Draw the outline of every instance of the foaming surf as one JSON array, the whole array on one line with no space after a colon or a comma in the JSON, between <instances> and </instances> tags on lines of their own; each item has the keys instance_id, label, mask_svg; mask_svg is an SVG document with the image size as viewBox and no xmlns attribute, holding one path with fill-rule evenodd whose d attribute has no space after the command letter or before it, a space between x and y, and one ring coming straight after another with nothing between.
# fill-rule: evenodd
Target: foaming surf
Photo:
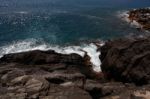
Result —
<instances>
[{"instance_id":1,"label":"foaming surf","mask_svg":"<svg viewBox=\"0 0 150 99\"><path fill-rule=\"evenodd\" d=\"M43 51L49 50L53 50L58 53L65 54L70 54L74 53L78 54L83 57L84 57L85 53L86 52L88 56L92 57L91 58L90 60L92 64L93 68L94 71L99 72L101 71L101 66L100 68L101 62L99 58L100 54L101 54L99 50L98 52L98 46L93 43L87 44L83 44L79 46L70 46L64 47L53 45L49 45L43 42L41 43L37 42L39 41L35 39L29 39L27 40L15 42L11 44L9 44L5 46L1 46L0 49L0 57L1 57L6 54L13 53L24 52L34 50L45 50ZM103 44L105 43L101 43L97 45L102 46L105 45Z\"/></svg>"},{"instance_id":2,"label":"foaming surf","mask_svg":"<svg viewBox=\"0 0 150 99\"><path fill-rule=\"evenodd\" d=\"M130 20L129 17L129 11L118 11L118 12L117 16L122 20L130 24L131 27L142 28L142 24L141 26L136 20ZM134 10L135 10L135 9L134 8Z\"/></svg>"},{"instance_id":3,"label":"foaming surf","mask_svg":"<svg viewBox=\"0 0 150 99\"><path fill-rule=\"evenodd\" d=\"M128 17L129 17L128 11L118 11L117 13L117 17L121 18L122 20L127 22L130 23L130 21Z\"/></svg>"}]
</instances>

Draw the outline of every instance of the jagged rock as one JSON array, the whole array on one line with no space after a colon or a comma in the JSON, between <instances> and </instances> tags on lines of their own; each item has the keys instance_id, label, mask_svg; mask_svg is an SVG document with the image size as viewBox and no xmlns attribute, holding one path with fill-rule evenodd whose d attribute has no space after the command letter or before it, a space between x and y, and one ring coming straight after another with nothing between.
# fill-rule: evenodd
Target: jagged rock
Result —
<instances>
[{"instance_id":1,"label":"jagged rock","mask_svg":"<svg viewBox=\"0 0 150 99\"><path fill-rule=\"evenodd\" d=\"M142 25L143 28L149 31L150 31L150 9L148 8L141 8L143 9L138 9L129 11L129 18L131 21L135 21Z\"/></svg>"},{"instance_id":2,"label":"jagged rock","mask_svg":"<svg viewBox=\"0 0 150 99\"><path fill-rule=\"evenodd\" d=\"M117 81L128 82L132 82L139 85L148 84L150 83L150 40L148 36L147 38L143 38L127 39L121 39L112 41L108 41L101 49L102 55L101 54L102 65L101 65L103 72L108 79L113 79Z\"/></svg>"},{"instance_id":3,"label":"jagged rock","mask_svg":"<svg viewBox=\"0 0 150 99\"><path fill-rule=\"evenodd\" d=\"M101 83L91 80L87 80L85 86L85 90L87 90L93 98L94 99L101 99L101 97L103 97L112 96L117 94L120 95L125 91L127 92L128 91L126 87L121 83L110 83L112 82L108 83Z\"/></svg>"},{"instance_id":4,"label":"jagged rock","mask_svg":"<svg viewBox=\"0 0 150 99\"><path fill-rule=\"evenodd\" d=\"M87 80L85 87L85 91L86 90L89 92L93 99L149 99L150 91L150 87L148 86L146 86L138 87L132 84L127 84L127 83L125 84L117 82L115 82L101 83L91 80Z\"/></svg>"},{"instance_id":5,"label":"jagged rock","mask_svg":"<svg viewBox=\"0 0 150 99\"><path fill-rule=\"evenodd\" d=\"M9 85L11 82L11 80L17 77L21 76L25 74L24 71L17 69L14 68L12 71L9 71L1 76L0 82L2 83L6 83L4 84Z\"/></svg>"},{"instance_id":6,"label":"jagged rock","mask_svg":"<svg viewBox=\"0 0 150 99\"><path fill-rule=\"evenodd\" d=\"M102 95L101 90L102 86L103 85L99 83L99 82L91 80L87 80L85 85L84 88L85 90L89 92L93 99L99 99Z\"/></svg>"},{"instance_id":7,"label":"jagged rock","mask_svg":"<svg viewBox=\"0 0 150 99\"><path fill-rule=\"evenodd\" d=\"M148 99L150 91L150 85L149 87L150 78L149 80L150 68L149 58L150 56L149 52L150 48L150 38L135 38L137 39L131 38L133 39L121 39L117 40L109 41L100 49L102 53L100 57L102 61L102 67L103 73L95 73L92 68L90 61L90 57L86 54L82 57L76 54L72 54L68 55L59 54L53 51L32 51L20 53L6 55L0 59L0 99L140 99L140 98L144 99ZM137 86L133 84L143 85L147 84L147 86Z\"/></svg>"},{"instance_id":8,"label":"jagged rock","mask_svg":"<svg viewBox=\"0 0 150 99\"><path fill-rule=\"evenodd\" d=\"M24 93L26 94L25 98L34 99L41 98L39 97L48 98L52 98L52 99L56 98L65 99L65 98L72 99L76 99L77 97L85 99L91 99L91 96L84 90L83 89L87 78L91 78L96 79L97 74L92 70L92 67L90 61L89 63L90 58L88 56L82 57L76 54L72 54L68 55L59 54L53 51L40 51L36 50L36 51L23 52L23 53L10 54L6 55L0 59L0 78L1 85L3 89L7 89L4 91L8 94L12 94L11 95L10 99L16 98L15 93L21 94ZM56 90L55 94L50 91L55 90L56 88ZM60 91L61 92L58 91L57 93L57 87ZM0 95L0 96L4 98L5 96ZM77 95L73 95L74 92ZM52 86L55 85L55 87Z\"/></svg>"},{"instance_id":9,"label":"jagged rock","mask_svg":"<svg viewBox=\"0 0 150 99\"><path fill-rule=\"evenodd\" d=\"M57 69L57 70L62 69L67 70L71 72L77 72L77 71L81 72L87 76L92 78L102 76L100 75L99 75L93 71L92 66L91 64L86 64L91 61L90 60L90 59L86 54L85 57L81 57L80 55L76 54L68 54L70 55L59 54L54 51L50 50L48 51L44 51L34 50L36 51L22 52L23 53L9 54L5 55L0 59L0 63L5 64L11 64L9 63L20 64L16 67L23 68L29 68L30 66L30 71L33 67L33 70L31 71L35 70L35 66L37 70L37 68L39 68L45 71L52 72Z\"/></svg>"},{"instance_id":10,"label":"jagged rock","mask_svg":"<svg viewBox=\"0 0 150 99\"><path fill-rule=\"evenodd\" d=\"M42 95L46 95L49 88L49 82L47 81L43 78L38 78L34 77L34 78L29 79L26 83L25 85L26 91L28 94L29 95L33 95L38 94L38 96L42 93ZM42 92L43 90L45 92Z\"/></svg>"},{"instance_id":11,"label":"jagged rock","mask_svg":"<svg viewBox=\"0 0 150 99\"><path fill-rule=\"evenodd\" d=\"M89 93L77 87L65 87L53 85L50 87L49 94L48 93L49 97L48 95L49 99L92 99L92 97L88 94ZM43 99L48 99L46 97L44 98L40 98Z\"/></svg>"},{"instance_id":12,"label":"jagged rock","mask_svg":"<svg viewBox=\"0 0 150 99\"><path fill-rule=\"evenodd\" d=\"M26 99L27 94L25 93L18 94L14 93L5 93L7 94L0 95L0 99Z\"/></svg>"},{"instance_id":13,"label":"jagged rock","mask_svg":"<svg viewBox=\"0 0 150 99\"><path fill-rule=\"evenodd\" d=\"M20 85L18 84L24 85L30 78L31 80L31 77L27 75L25 75L17 77L12 80L11 79L11 84L9 85Z\"/></svg>"},{"instance_id":14,"label":"jagged rock","mask_svg":"<svg viewBox=\"0 0 150 99\"><path fill-rule=\"evenodd\" d=\"M8 54L3 56L0 61L3 62L10 63L14 63L12 62L16 63L27 64L36 65L56 63L65 63L68 64L66 63L70 64L68 63L75 64L79 64L79 65L83 63L83 59L80 55L76 54L72 54L68 55L59 54L52 50L46 51L35 50L35 51L24 52L20 53L12 54Z\"/></svg>"},{"instance_id":15,"label":"jagged rock","mask_svg":"<svg viewBox=\"0 0 150 99\"><path fill-rule=\"evenodd\" d=\"M86 79L85 75L84 75L80 73L72 73L58 72L53 72L55 73L51 73L49 74L44 76L49 82L55 84L59 84L63 86L65 86L67 81L67 83L70 82L71 82L71 85L81 87L83 87L84 84Z\"/></svg>"},{"instance_id":16,"label":"jagged rock","mask_svg":"<svg viewBox=\"0 0 150 99\"><path fill-rule=\"evenodd\" d=\"M135 91L133 95L135 96L133 97L137 97L138 99L138 97L144 99L149 99L150 97L150 91L146 91L140 90L142 91Z\"/></svg>"}]
</instances>

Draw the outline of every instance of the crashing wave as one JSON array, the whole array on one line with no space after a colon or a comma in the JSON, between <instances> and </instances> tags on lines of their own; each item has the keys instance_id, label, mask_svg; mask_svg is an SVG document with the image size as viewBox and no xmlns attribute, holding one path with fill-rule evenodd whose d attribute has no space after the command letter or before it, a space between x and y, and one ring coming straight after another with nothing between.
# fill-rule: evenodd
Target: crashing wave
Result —
<instances>
[{"instance_id":1,"label":"crashing wave","mask_svg":"<svg viewBox=\"0 0 150 99\"><path fill-rule=\"evenodd\" d=\"M129 13L128 15L129 12L128 11L124 11L120 12L120 10L117 15L117 16L123 20L124 21L128 23L132 26L138 28L142 28L142 27L137 21L133 20L133 21L129 19Z\"/></svg>"},{"instance_id":2,"label":"crashing wave","mask_svg":"<svg viewBox=\"0 0 150 99\"><path fill-rule=\"evenodd\" d=\"M32 39L28 39L30 40L27 40L15 42L12 44L0 47L0 57L1 57L6 54L13 53L23 52L27 51L36 50L45 50L43 51L49 50L53 50L58 53L65 54L69 54L74 53L78 54L83 57L84 57L86 51L87 53L87 55L91 57L91 60L90 60L93 66L93 70L97 72L100 72L101 70L101 66L100 68L101 62L99 58L100 54L101 54L100 51L97 51L98 48L97 47L94 43L86 44L84 44L80 46L72 46L62 47L58 46L50 45L43 43L39 44L38 40ZM100 43L102 44L99 44L99 46L103 46L104 43Z\"/></svg>"},{"instance_id":3,"label":"crashing wave","mask_svg":"<svg viewBox=\"0 0 150 99\"><path fill-rule=\"evenodd\" d=\"M123 20L124 21L128 22L129 24L130 20L128 17L129 17L128 11L121 11L123 12L119 11L117 14L117 16Z\"/></svg>"}]
</instances>

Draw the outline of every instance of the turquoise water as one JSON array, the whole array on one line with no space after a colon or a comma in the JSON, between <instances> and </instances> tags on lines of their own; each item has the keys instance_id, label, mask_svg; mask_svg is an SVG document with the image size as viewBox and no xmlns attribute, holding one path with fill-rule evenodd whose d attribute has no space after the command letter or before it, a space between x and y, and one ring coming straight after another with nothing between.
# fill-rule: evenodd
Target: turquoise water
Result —
<instances>
[{"instance_id":1,"label":"turquoise water","mask_svg":"<svg viewBox=\"0 0 150 99\"><path fill-rule=\"evenodd\" d=\"M123 21L117 17L118 12L122 12L133 8L148 7L150 6L150 0L0 0L1 4L0 5L0 46L2 47L15 42L21 42L26 40L35 39L37 44L45 43L47 44L58 45L75 44L79 43L83 41L97 40L99 39L104 40L109 39L116 38L128 35L133 33L138 35L138 34L144 33L137 30L136 28L132 27L127 23Z\"/></svg>"}]
</instances>

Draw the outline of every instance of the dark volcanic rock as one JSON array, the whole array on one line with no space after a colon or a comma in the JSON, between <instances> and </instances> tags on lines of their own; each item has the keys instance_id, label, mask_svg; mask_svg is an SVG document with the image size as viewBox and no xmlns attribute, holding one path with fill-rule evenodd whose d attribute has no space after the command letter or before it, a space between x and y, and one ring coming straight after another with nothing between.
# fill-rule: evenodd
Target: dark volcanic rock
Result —
<instances>
[{"instance_id":1,"label":"dark volcanic rock","mask_svg":"<svg viewBox=\"0 0 150 99\"><path fill-rule=\"evenodd\" d=\"M37 50L33 51L19 53L11 54L6 55L0 59L0 88L4 90L0 90L1 93L6 93L6 95L0 94L0 99L31 99L62 99L75 99L79 98L86 99L91 99L91 97L87 91L83 90L87 78L92 79L96 79L102 76L98 74L93 71L92 66L90 62L90 58L86 55L82 57L76 54L71 54L67 55L59 54L53 51L42 51Z\"/></svg>"},{"instance_id":2,"label":"dark volcanic rock","mask_svg":"<svg viewBox=\"0 0 150 99\"><path fill-rule=\"evenodd\" d=\"M96 73L93 71L92 66L90 62L90 59L86 54L84 58L77 54L63 55L65 54L59 54L54 51L51 50L47 51L42 51L37 50L33 51L25 52L20 53L4 55L0 60L1 63L4 64L8 64L12 63L19 64L18 68L19 67L29 69L30 66L30 69L32 72L31 68L35 67L34 68L34 70L38 68L43 69L50 72L50 71L57 70L61 69L68 70L68 72L75 71L75 72L77 71L82 72L82 73L87 75L87 77L91 77L92 78L97 76L98 77ZM27 66L28 68L26 68ZM22 66L23 65L25 66Z\"/></svg>"},{"instance_id":3,"label":"dark volcanic rock","mask_svg":"<svg viewBox=\"0 0 150 99\"><path fill-rule=\"evenodd\" d=\"M102 66L101 66L103 71L107 77L107 78L112 79L119 81L128 82L133 82L139 85L148 84L150 83L150 40L148 36L147 38L143 38L127 39L121 39L107 42L101 49L102 54L101 56L102 62Z\"/></svg>"},{"instance_id":4,"label":"dark volcanic rock","mask_svg":"<svg viewBox=\"0 0 150 99\"><path fill-rule=\"evenodd\" d=\"M50 89L48 93L48 96L43 98L44 99L92 99L92 98L89 94L89 93L82 89L77 87L65 87L61 86L51 85Z\"/></svg>"},{"instance_id":5,"label":"dark volcanic rock","mask_svg":"<svg viewBox=\"0 0 150 99\"><path fill-rule=\"evenodd\" d=\"M150 38L139 38L133 39L122 39L111 41L106 42L106 44L100 49L102 53L100 57L102 61L102 67L103 73L96 73L92 70L92 66L90 62L90 58L87 54L83 57L76 54L72 54L66 55L57 53L53 51L32 51L6 55L0 59L0 99L149 99L150 95L150 51ZM140 85L144 86L137 86L133 83Z\"/></svg>"},{"instance_id":6,"label":"dark volcanic rock","mask_svg":"<svg viewBox=\"0 0 150 99\"><path fill-rule=\"evenodd\" d=\"M140 24L141 24L143 28L149 31L150 31L150 8L142 8L144 9L139 9L133 10L129 12L129 18L131 21L135 20L136 21Z\"/></svg>"},{"instance_id":7,"label":"dark volcanic rock","mask_svg":"<svg viewBox=\"0 0 150 99\"><path fill-rule=\"evenodd\" d=\"M150 86L146 86L138 87L131 84L124 84L120 82L113 82L105 83L101 83L91 80L87 80L85 87L85 90L87 90L93 98L94 99L149 99L150 95Z\"/></svg>"},{"instance_id":8,"label":"dark volcanic rock","mask_svg":"<svg viewBox=\"0 0 150 99\"><path fill-rule=\"evenodd\" d=\"M10 63L14 62L15 63L19 63L29 65L39 65L44 64L59 63L65 63L78 64L76 65L80 64L78 65L82 64L83 60L84 59L80 56L76 54L65 55L56 53L56 52L51 50L47 51L44 51L37 50L33 51L25 52L20 53L12 54L5 55L2 57L0 61L3 62Z\"/></svg>"}]
</instances>

